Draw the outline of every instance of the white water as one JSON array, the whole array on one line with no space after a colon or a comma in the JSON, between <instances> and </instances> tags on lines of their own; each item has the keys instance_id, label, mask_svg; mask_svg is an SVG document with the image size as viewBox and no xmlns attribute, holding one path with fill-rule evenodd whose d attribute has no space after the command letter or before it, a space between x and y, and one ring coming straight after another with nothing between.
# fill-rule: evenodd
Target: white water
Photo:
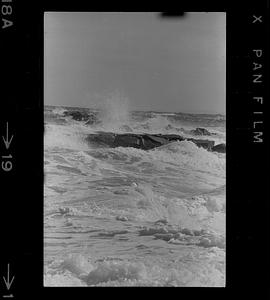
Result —
<instances>
[{"instance_id":1,"label":"white water","mask_svg":"<svg viewBox=\"0 0 270 300\"><path fill-rule=\"evenodd\" d=\"M199 126L179 121L173 122L164 114L137 121L128 113L113 117L109 116L105 110L100 115L102 122L95 126L86 126L84 122L77 122L67 116L65 124L58 124L50 119L45 128L44 147L44 166L45 172L44 197L44 243L45 265L44 282L46 286L182 286L224 286L225 280L225 186L226 182L225 165L226 159L225 154L212 153L188 141L176 142L148 151L132 148L99 148L93 147L85 142L86 135L100 130L108 130L116 132L127 132L126 124L134 132L182 133ZM208 137L198 137L225 142L225 133L224 128L200 126L219 135ZM160 219L168 221L167 225L156 225L155 222ZM54 114L63 116L63 111L57 110ZM178 232L176 236L169 232ZM166 129L169 124L174 127ZM123 108L128 112L128 107Z\"/></svg>"}]
</instances>

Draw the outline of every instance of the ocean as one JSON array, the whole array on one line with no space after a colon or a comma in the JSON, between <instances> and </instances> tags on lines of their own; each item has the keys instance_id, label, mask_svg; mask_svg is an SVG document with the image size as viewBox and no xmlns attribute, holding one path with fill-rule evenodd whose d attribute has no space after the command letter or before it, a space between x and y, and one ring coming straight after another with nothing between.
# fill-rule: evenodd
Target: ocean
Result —
<instances>
[{"instance_id":1,"label":"ocean","mask_svg":"<svg viewBox=\"0 0 270 300\"><path fill-rule=\"evenodd\" d=\"M226 143L226 117L221 115L144 111L128 111L124 108L104 110L84 108L45 106L44 115L44 286L176 286L225 287L225 260L226 166L226 153L211 152L187 140L172 142L150 150L146 150L130 147L111 147L104 145L91 144L86 135L102 132L148 134L177 134L187 138L195 138L211 140L217 144ZM194 136L195 128L203 128L209 131L211 135ZM78 112L84 117L77 119L72 117L72 112Z\"/></svg>"}]
</instances>

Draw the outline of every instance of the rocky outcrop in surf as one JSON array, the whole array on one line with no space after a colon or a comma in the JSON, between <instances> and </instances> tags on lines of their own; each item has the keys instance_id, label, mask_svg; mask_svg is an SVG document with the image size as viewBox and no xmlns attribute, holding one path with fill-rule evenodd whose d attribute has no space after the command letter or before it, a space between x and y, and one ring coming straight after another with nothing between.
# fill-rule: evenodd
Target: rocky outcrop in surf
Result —
<instances>
[{"instance_id":1,"label":"rocky outcrop in surf","mask_svg":"<svg viewBox=\"0 0 270 300\"><path fill-rule=\"evenodd\" d=\"M98 118L96 114L90 114L88 117L88 119L86 123L84 124L87 125L96 125L102 122L98 119Z\"/></svg>"},{"instance_id":2,"label":"rocky outcrop in surf","mask_svg":"<svg viewBox=\"0 0 270 300\"><path fill-rule=\"evenodd\" d=\"M215 145L212 149L212 151L222 153L226 153L226 144L222 143L222 144Z\"/></svg>"},{"instance_id":3,"label":"rocky outcrop in surf","mask_svg":"<svg viewBox=\"0 0 270 300\"><path fill-rule=\"evenodd\" d=\"M202 147L210 151L214 146L215 142L214 141L189 138L185 138L179 135L173 134L135 134L133 133L119 134L104 132L100 132L95 134L89 134L86 138L87 142L94 143L104 146L115 147L131 147L146 150L152 149L175 141L181 141L186 140L191 141L197 145L198 147Z\"/></svg>"},{"instance_id":4,"label":"rocky outcrop in surf","mask_svg":"<svg viewBox=\"0 0 270 300\"><path fill-rule=\"evenodd\" d=\"M190 133L194 135L206 136L215 135L215 133L212 133L207 130L208 129L202 128L196 128L195 130L191 130Z\"/></svg>"},{"instance_id":5,"label":"rocky outcrop in surf","mask_svg":"<svg viewBox=\"0 0 270 300\"><path fill-rule=\"evenodd\" d=\"M89 113L82 111L67 111L63 112L63 115L67 117L71 117L73 119L77 121L86 121L85 125L94 125L100 123L100 121L97 116L96 113Z\"/></svg>"},{"instance_id":6,"label":"rocky outcrop in surf","mask_svg":"<svg viewBox=\"0 0 270 300\"><path fill-rule=\"evenodd\" d=\"M85 112L81 111L66 111L62 114L65 116L71 116L74 120L79 121L87 121L89 118L89 114Z\"/></svg>"}]
</instances>

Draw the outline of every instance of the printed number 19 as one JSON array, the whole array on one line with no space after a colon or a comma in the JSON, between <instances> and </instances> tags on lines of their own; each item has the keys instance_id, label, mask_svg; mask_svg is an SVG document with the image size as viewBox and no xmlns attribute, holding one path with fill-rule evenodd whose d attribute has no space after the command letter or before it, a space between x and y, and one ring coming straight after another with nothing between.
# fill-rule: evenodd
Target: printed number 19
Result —
<instances>
[{"instance_id":1,"label":"printed number 19","mask_svg":"<svg viewBox=\"0 0 270 300\"><path fill-rule=\"evenodd\" d=\"M3 170L7 172L11 170L12 168L12 162L8 160L9 161L2 161L2 165L1 165ZM2 156L3 159L12 158L12 155L11 154L7 156Z\"/></svg>"}]
</instances>

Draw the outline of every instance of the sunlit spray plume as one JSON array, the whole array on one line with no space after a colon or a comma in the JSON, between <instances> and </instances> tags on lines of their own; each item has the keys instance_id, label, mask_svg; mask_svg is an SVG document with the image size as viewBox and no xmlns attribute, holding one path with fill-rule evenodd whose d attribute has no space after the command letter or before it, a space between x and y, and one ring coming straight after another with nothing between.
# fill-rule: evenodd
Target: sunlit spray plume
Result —
<instances>
[{"instance_id":1,"label":"sunlit spray plume","mask_svg":"<svg viewBox=\"0 0 270 300\"><path fill-rule=\"evenodd\" d=\"M129 99L122 94L118 91L116 91L111 93L107 96L100 99L98 105L96 105L99 111L99 118L105 130L117 130L121 128L121 126L125 125L129 123Z\"/></svg>"}]
</instances>

